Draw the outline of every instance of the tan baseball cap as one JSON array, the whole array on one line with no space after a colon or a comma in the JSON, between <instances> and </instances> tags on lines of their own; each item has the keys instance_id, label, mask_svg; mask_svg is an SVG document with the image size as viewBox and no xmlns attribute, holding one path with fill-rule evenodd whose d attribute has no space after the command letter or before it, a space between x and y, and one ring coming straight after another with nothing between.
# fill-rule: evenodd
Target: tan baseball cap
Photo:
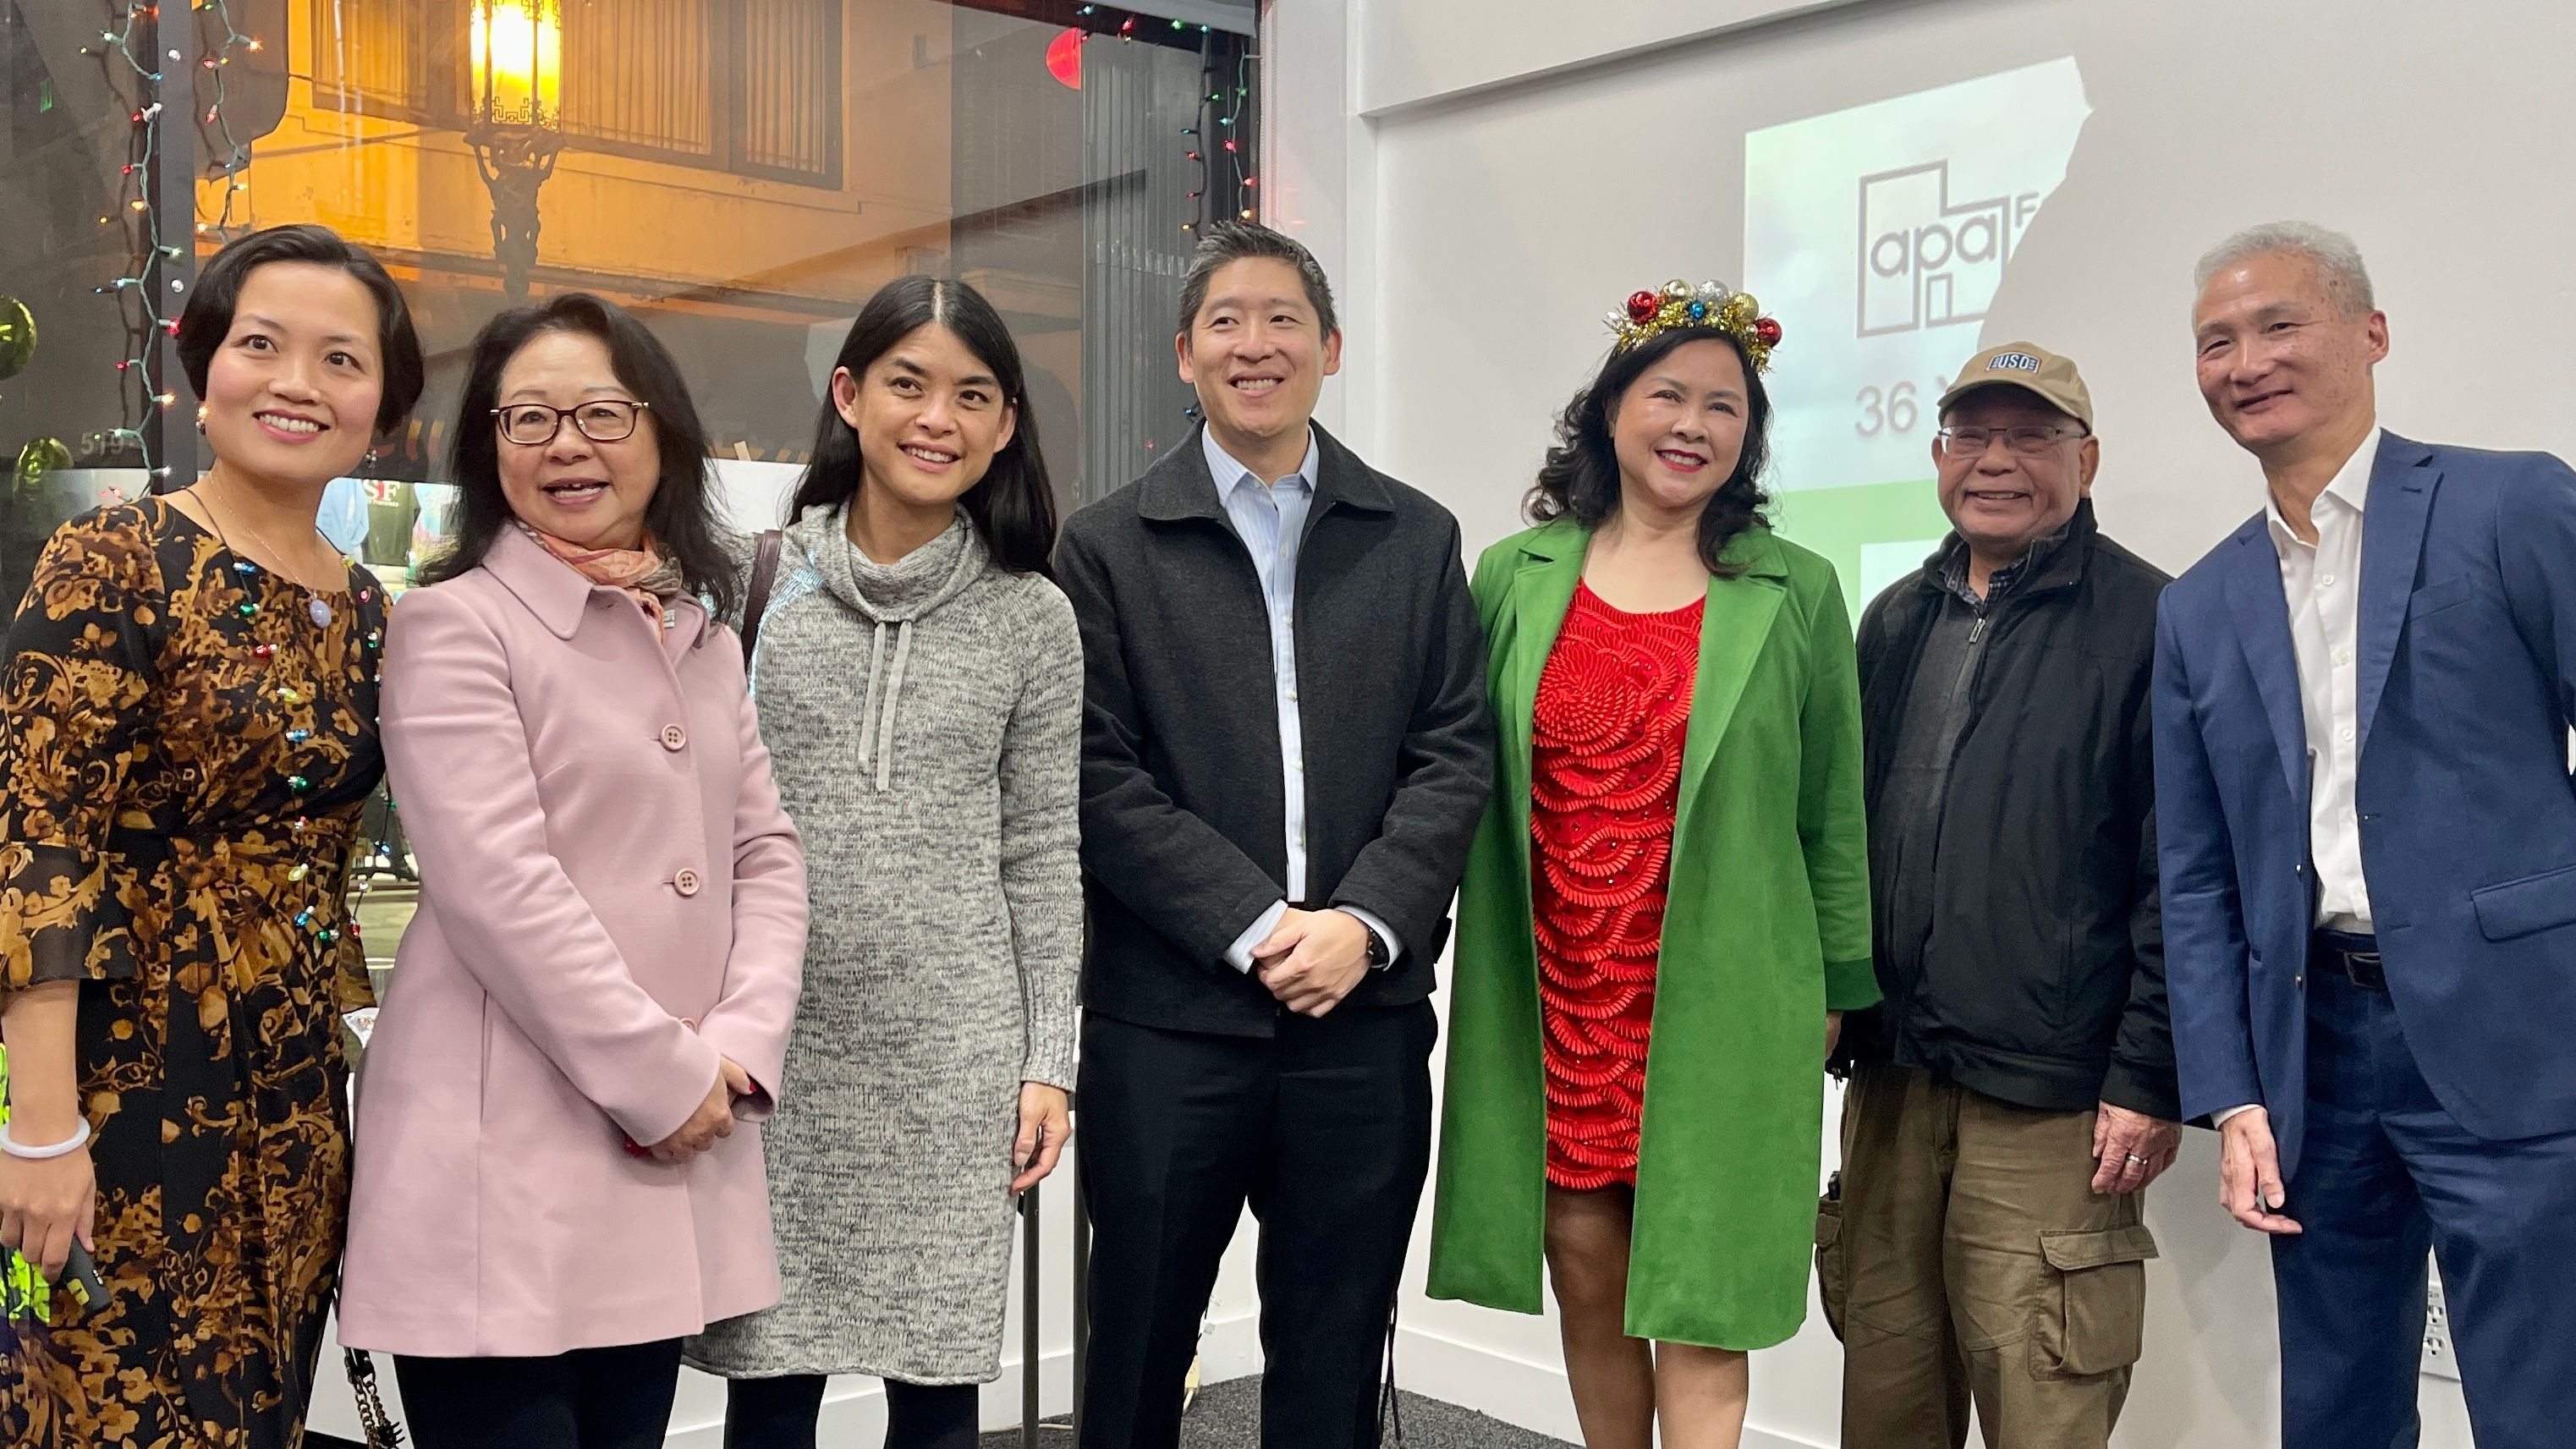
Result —
<instances>
[{"instance_id":1,"label":"tan baseball cap","mask_svg":"<svg viewBox=\"0 0 2576 1449\"><path fill-rule=\"evenodd\" d=\"M2089 391L2072 361L2028 342L2016 341L1989 348L1970 359L1938 401L1936 413L1944 416L1964 395L1989 386L2008 386L2020 388L2082 424L2089 431L2094 423Z\"/></svg>"}]
</instances>

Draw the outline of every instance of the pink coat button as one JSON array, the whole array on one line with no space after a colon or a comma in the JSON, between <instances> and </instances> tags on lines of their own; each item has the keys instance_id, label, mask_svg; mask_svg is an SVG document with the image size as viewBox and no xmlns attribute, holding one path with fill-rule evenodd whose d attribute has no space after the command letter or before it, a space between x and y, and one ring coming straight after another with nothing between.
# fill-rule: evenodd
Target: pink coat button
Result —
<instances>
[{"instance_id":1,"label":"pink coat button","mask_svg":"<svg viewBox=\"0 0 2576 1449\"><path fill-rule=\"evenodd\" d=\"M694 869L684 868L676 873L673 879L673 885L682 897L693 897L701 890L702 878Z\"/></svg>"},{"instance_id":2,"label":"pink coat button","mask_svg":"<svg viewBox=\"0 0 2576 1449\"><path fill-rule=\"evenodd\" d=\"M675 752L684 748L687 742L687 735L685 729L676 723L665 726L660 733L660 741L665 749Z\"/></svg>"}]
</instances>

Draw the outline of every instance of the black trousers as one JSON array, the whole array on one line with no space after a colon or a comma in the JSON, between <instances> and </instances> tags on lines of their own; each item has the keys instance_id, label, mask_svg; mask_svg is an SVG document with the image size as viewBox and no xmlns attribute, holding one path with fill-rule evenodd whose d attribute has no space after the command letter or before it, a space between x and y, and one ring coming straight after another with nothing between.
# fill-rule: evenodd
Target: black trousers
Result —
<instances>
[{"instance_id":1,"label":"black trousers","mask_svg":"<svg viewBox=\"0 0 2576 1449\"><path fill-rule=\"evenodd\" d=\"M827 1385L827 1376L815 1374L729 1380L723 1449L817 1449L817 1421ZM980 1389L976 1384L922 1385L885 1379L889 1415L883 1449L977 1449Z\"/></svg>"},{"instance_id":2,"label":"black trousers","mask_svg":"<svg viewBox=\"0 0 2576 1449\"><path fill-rule=\"evenodd\" d=\"M1095 1229L1089 1280L1090 1333L1081 1442L1085 1449L1172 1449L1177 1444L1184 1380L1222 1255L1248 1202L1261 1224L1257 1266L1263 1351L1262 1442L1266 1449L1368 1449L1378 1443L1378 1387L1395 1295L1430 1157L1432 1093L1428 1062L1438 1025L1428 1002L1397 1008L1339 1010L1320 1020L1283 1014L1274 1039L1169 1032L1090 1015L1084 1025L1078 1087L1081 1185Z\"/></svg>"},{"instance_id":3,"label":"black trousers","mask_svg":"<svg viewBox=\"0 0 2576 1449\"><path fill-rule=\"evenodd\" d=\"M395 1372L411 1443L419 1449L663 1449L680 1366L681 1342L674 1339L634 1345L583 1350L542 1358L431 1358L395 1356Z\"/></svg>"}]
</instances>

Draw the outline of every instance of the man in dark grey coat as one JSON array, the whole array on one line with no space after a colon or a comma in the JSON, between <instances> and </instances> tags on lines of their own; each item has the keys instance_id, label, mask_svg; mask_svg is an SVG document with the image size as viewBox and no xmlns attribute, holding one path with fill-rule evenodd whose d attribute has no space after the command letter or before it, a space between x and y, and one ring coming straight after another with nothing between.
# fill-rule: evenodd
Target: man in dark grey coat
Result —
<instances>
[{"instance_id":1,"label":"man in dark grey coat","mask_svg":"<svg viewBox=\"0 0 2576 1449\"><path fill-rule=\"evenodd\" d=\"M1326 277L1304 247L1271 229L1229 223L1210 228L1185 286L1177 356L1208 423L1142 478L1069 520L1055 562L1080 624L1086 665L1082 829L1091 929L1077 1095L1082 1189L1096 1225L1082 1444L1099 1449L1166 1449L1177 1442L1184 1379L1222 1253L1247 1202L1260 1220L1265 1446L1333 1449L1377 1443L1377 1372L1431 1146L1432 978L1469 839L1490 787L1492 753L1480 639L1454 517L1427 497L1374 471L1310 421L1323 378L1338 369L1341 340Z\"/></svg>"}]
</instances>

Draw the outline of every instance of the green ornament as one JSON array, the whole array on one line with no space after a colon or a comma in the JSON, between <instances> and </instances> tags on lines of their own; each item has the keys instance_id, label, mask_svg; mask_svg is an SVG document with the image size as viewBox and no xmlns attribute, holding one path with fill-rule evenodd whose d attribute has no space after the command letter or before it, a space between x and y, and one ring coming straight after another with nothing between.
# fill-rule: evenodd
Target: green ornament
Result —
<instances>
[{"instance_id":1,"label":"green ornament","mask_svg":"<svg viewBox=\"0 0 2576 1449\"><path fill-rule=\"evenodd\" d=\"M37 336L34 318L25 304L14 297L0 296L0 380L6 380L24 371L31 361L36 348Z\"/></svg>"},{"instance_id":2,"label":"green ornament","mask_svg":"<svg viewBox=\"0 0 2576 1449\"><path fill-rule=\"evenodd\" d=\"M39 437L26 443L16 458L12 478L14 488L22 493L34 490L46 474L56 470L70 468L74 460L67 446L59 440L49 437Z\"/></svg>"}]
</instances>

